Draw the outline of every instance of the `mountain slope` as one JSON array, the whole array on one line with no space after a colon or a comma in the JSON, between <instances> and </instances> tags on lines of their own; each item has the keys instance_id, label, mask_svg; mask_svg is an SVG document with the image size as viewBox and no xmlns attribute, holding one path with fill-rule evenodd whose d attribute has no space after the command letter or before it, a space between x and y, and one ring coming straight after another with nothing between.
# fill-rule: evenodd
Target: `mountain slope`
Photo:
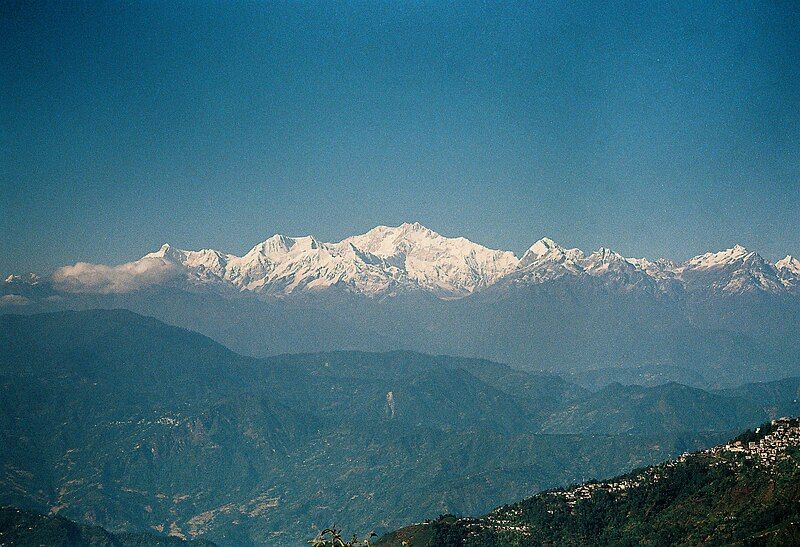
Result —
<instances>
[{"instance_id":1,"label":"mountain slope","mask_svg":"<svg viewBox=\"0 0 800 547\"><path fill-rule=\"evenodd\" d=\"M771 417L800 415L800 377L793 377L775 381L746 384L733 388L722 390L718 393L746 400L761 407Z\"/></svg>"},{"instance_id":2,"label":"mountain slope","mask_svg":"<svg viewBox=\"0 0 800 547\"><path fill-rule=\"evenodd\" d=\"M743 424L756 423L765 418L765 412L755 404L741 398L712 393L672 382L654 387L628 386L613 384L576 402L549 416L543 425L543 432L565 432L582 433L590 431L600 433L676 433L694 431L734 431Z\"/></svg>"},{"instance_id":3,"label":"mountain slope","mask_svg":"<svg viewBox=\"0 0 800 547\"><path fill-rule=\"evenodd\" d=\"M92 311L0 317L0 458L0 502L119 530L159 530L229 544L294 543L308 536L314 525L325 527L335 522L352 530L387 529L440 512L482 513L504 500L592 477L608 476L726 439L729 430L674 430L675 412L651 413L647 427L630 434L625 423L611 423L605 434L565 430L557 434L542 434L542 425L590 396L588 391L551 374L533 374L488 361L396 351L387 353L337 352L277 356L266 359L244 358L200 335L122 310ZM765 406L737 395L706 396L706 392L687 390L689 406L706 416L742 405L759 409ZM711 427L749 426L750 415L743 413L714 420ZM621 414L635 397L616 397ZM769 395L769 402L782 400L782 392ZM602 407L613 408L608 397Z\"/></svg>"},{"instance_id":4,"label":"mountain slope","mask_svg":"<svg viewBox=\"0 0 800 547\"><path fill-rule=\"evenodd\" d=\"M517 267L518 260L513 253L506 251L495 251L474 243L464 238L446 238L417 223L395 227L379 226L362 235L348 238L342 242L382 258L404 271L407 278L421 288L425 288L442 297L455 297L464 296L495 282Z\"/></svg>"},{"instance_id":5,"label":"mountain slope","mask_svg":"<svg viewBox=\"0 0 800 547\"><path fill-rule=\"evenodd\" d=\"M549 491L517 503L501 507L482 518L458 518L444 515L435 521L398 530L381 538L379 545L437 546L468 545L707 544L790 545L800 540L800 420L781 419L744 434L727 444L697 453L684 455L676 460L601 482L592 482L562 490Z\"/></svg>"},{"instance_id":6,"label":"mountain slope","mask_svg":"<svg viewBox=\"0 0 800 547\"><path fill-rule=\"evenodd\" d=\"M52 547L64 546L145 547L156 547L185 545L206 546L210 547L214 544L203 540L188 541L172 536L159 536L147 533L124 533L114 534L98 526L82 525L59 516L47 516L30 511L26 511L11 507L0 507L0 545L46 545Z\"/></svg>"},{"instance_id":7,"label":"mountain slope","mask_svg":"<svg viewBox=\"0 0 800 547\"><path fill-rule=\"evenodd\" d=\"M259 356L330 349L376 351L407 349L430 354L460 355L510 363L516 367L571 375L576 381L595 388L614 382L652 384L673 380L703 388L733 387L742 382L767 381L800 374L800 299L758 292L721 298L671 298L658 291L652 283L639 283L626 292L602 276L564 276L542 284L495 284L464 298L444 301L424 292L406 292L390 298L374 298L345 292L297 293L292 298L255 298L245 295L234 296L161 286L119 294L57 294L36 300L32 295L27 306L1 307L2 312L28 313L66 309L124 308L208 335L239 353Z\"/></svg>"}]
</instances>

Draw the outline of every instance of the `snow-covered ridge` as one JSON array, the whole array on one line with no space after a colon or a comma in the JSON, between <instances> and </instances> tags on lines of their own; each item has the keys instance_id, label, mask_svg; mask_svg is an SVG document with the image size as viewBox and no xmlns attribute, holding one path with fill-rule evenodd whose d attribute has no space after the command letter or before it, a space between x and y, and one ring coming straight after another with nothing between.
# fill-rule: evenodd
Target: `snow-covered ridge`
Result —
<instances>
[{"instance_id":1,"label":"snow-covered ridge","mask_svg":"<svg viewBox=\"0 0 800 547\"><path fill-rule=\"evenodd\" d=\"M36 274L31 272L23 275L19 275L11 274L6 277L5 282L6 284L23 283L31 285L35 285L39 283L40 277Z\"/></svg>"},{"instance_id":2,"label":"snow-covered ridge","mask_svg":"<svg viewBox=\"0 0 800 547\"><path fill-rule=\"evenodd\" d=\"M321 242L312 236L294 237L275 235L255 246L242 257L209 249L190 251L177 249L167 244L136 261L116 266L83 263L62 267L53 274L52 281L61 290L72 292L109 293L125 292L153 285L178 283L196 290L211 290L284 297L297 293L335 288L372 296L391 296L406 292L423 291L445 299L460 298L488 287L543 283L564 277L592 276L624 288L646 287L656 290L706 290L723 293L770 292L796 292L800 286L800 261L789 256L774 264L738 245L720 252L702 254L679 265L664 259L627 258L607 248L601 248L587 255L579 249L567 249L548 238L538 240L519 259L513 252L490 249L461 237L445 237L417 223L407 223L395 227L379 226L365 233L334 243Z\"/></svg>"},{"instance_id":3,"label":"snow-covered ridge","mask_svg":"<svg viewBox=\"0 0 800 547\"><path fill-rule=\"evenodd\" d=\"M797 276L800 275L800 260L794 257L788 255L776 263L775 266L779 272L784 272L789 275L793 275Z\"/></svg>"}]
</instances>

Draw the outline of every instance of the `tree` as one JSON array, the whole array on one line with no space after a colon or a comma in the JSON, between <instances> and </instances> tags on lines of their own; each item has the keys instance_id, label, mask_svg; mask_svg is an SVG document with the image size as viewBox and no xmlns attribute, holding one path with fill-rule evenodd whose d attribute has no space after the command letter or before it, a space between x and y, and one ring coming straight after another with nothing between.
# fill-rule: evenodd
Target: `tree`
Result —
<instances>
[{"instance_id":1,"label":"tree","mask_svg":"<svg viewBox=\"0 0 800 547\"><path fill-rule=\"evenodd\" d=\"M370 544L370 539L378 536L374 532L370 533L367 539L361 540L354 534L350 541L345 541L341 535L341 531L334 526L333 527L324 529L314 538L307 542L314 547L368 547Z\"/></svg>"}]
</instances>

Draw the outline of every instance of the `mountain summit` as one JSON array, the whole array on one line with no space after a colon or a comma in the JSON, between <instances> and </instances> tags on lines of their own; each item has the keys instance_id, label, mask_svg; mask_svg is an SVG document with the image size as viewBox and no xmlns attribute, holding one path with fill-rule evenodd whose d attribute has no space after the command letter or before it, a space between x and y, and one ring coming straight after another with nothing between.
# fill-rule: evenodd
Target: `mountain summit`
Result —
<instances>
[{"instance_id":1,"label":"mountain summit","mask_svg":"<svg viewBox=\"0 0 800 547\"><path fill-rule=\"evenodd\" d=\"M258 244L242 257L209 249L190 251L176 249L168 244L136 261L116 266L82 263L61 268L52 275L55 286L67 292L110 293L130 292L146 286L180 282L192 289L286 297L294 293L334 289L370 296L391 296L406 292L424 292L443 299L461 298L493 285L542 283L567 276L576 277L586 276L599 277L624 288L645 286L657 291L673 290L677 287L687 290L731 294L755 292L779 293L796 292L800 275L800 260L788 257L774 264L739 245L720 252L703 254L677 265L669 261L629 258L604 247L587 255L579 249L568 249L545 237L537 241L519 259L513 252L491 249L461 237L445 237L415 221L394 227L380 226L336 243L322 242L312 236L293 237L277 234Z\"/></svg>"}]
</instances>

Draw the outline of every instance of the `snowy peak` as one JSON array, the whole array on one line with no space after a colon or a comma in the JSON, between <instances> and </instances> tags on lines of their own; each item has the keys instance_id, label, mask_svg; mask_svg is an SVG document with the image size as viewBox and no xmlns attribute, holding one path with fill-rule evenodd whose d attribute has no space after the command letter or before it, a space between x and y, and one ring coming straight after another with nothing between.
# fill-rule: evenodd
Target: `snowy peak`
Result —
<instances>
[{"instance_id":1,"label":"snowy peak","mask_svg":"<svg viewBox=\"0 0 800 547\"><path fill-rule=\"evenodd\" d=\"M578 249L566 249L549 238L545 237L534 243L525 253L519 263L519 268L539 268L543 266L547 263L564 265L573 270L580 269L579 262L584 259L584 255L582 251Z\"/></svg>"},{"instance_id":2,"label":"snowy peak","mask_svg":"<svg viewBox=\"0 0 800 547\"><path fill-rule=\"evenodd\" d=\"M567 276L579 276L584 272L580 262L584 256L582 251L578 249L566 249L548 237L543 237L530 246L519 261L516 270L505 277L505 285L529 285L540 284Z\"/></svg>"},{"instance_id":3,"label":"snowy peak","mask_svg":"<svg viewBox=\"0 0 800 547\"><path fill-rule=\"evenodd\" d=\"M749 251L743 246L739 244L735 244L733 248L726 250L728 251L723 251L733 255L744 256L750 253L749 252Z\"/></svg>"},{"instance_id":4,"label":"snowy peak","mask_svg":"<svg viewBox=\"0 0 800 547\"><path fill-rule=\"evenodd\" d=\"M322 243L313 236L290 237L277 234L251 249L244 257L232 257L224 277L240 290L276 295L287 294L300 290L318 290L335 286L344 287L360 292L387 290L393 279L395 272L381 259L347 244Z\"/></svg>"},{"instance_id":5,"label":"snowy peak","mask_svg":"<svg viewBox=\"0 0 800 547\"><path fill-rule=\"evenodd\" d=\"M396 227L379 226L361 235L345 239L340 244L348 244L376 256L384 258L404 273L408 280L442 297L449 298L463 296L493 283L517 267L518 260L512 252L492 250L463 238L451 238L445 237L417 223L406 223Z\"/></svg>"},{"instance_id":6,"label":"snowy peak","mask_svg":"<svg viewBox=\"0 0 800 547\"><path fill-rule=\"evenodd\" d=\"M294 242L293 239L280 234L275 234L263 242L253 247L245 256L250 256L259 255L266 256L274 254L283 254L288 252L291 248Z\"/></svg>"},{"instance_id":7,"label":"snowy peak","mask_svg":"<svg viewBox=\"0 0 800 547\"><path fill-rule=\"evenodd\" d=\"M793 290L800 289L800 260L789 255L774 264L783 285L789 290Z\"/></svg>"},{"instance_id":8,"label":"snowy peak","mask_svg":"<svg viewBox=\"0 0 800 547\"><path fill-rule=\"evenodd\" d=\"M31 272L23 275L19 275L11 274L6 277L4 281L7 284L18 284L35 285L40 282L40 277L35 273Z\"/></svg>"},{"instance_id":9,"label":"snowy peak","mask_svg":"<svg viewBox=\"0 0 800 547\"><path fill-rule=\"evenodd\" d=\"M312 236L302 236L304 237L288 238L292 241L291 250L310 251L318 250L321 246L320 242Z\"/></svg>"},{"instance_id":10,"label":"snowy peak","mask_svg":"<svg viewBox=\"0 0 800 547\"><path fill-rule=\"evenodd\" d=\"M775 266L778 271L789 273L796 276L800 276L800 260L790 255L788 255L776 263Z\"/></svg>"},{"instance_id":11,"label":"snowy peak","mask_svg":"<svg viewBox=\"0 0 800 547\"><path fill-rule=\"evenodd\" d=\"M600 247L598 250L592 253L586 258L590 263L594 263L604 265L623 262L628 263L628 260L620 254L606 247Z\"/></svg>"},{"instance_id":12,"label":"snowy peak","mask_svg":"<svg viewBox=\"0 0 800 547\"><path fill-rule=\"evenodd\" d=\"M165 243L156 251L148 254L143 257L145 259L153 258L168 259L177 257L181 256L184 252L174 248L168 243Z\"/></svg>"},{"instance_id":13,"label":"snowy peak","mask_svg":"<svg viewBox=\"0 0 800 547\"><path fill-rule=\"evenodd\" d=\"M351 244L358 248L371 253L377 256L388 257L402 254L414 249L424 249L434 247L442 247L446 242L453 241L425 227L417 222L412 223L404 223L397 227L379 226L370 230L364 234L347 238L340 243Z\"/></svg>"},{"instance_id":14,"label":"snowy peak","mask_svg":"<svg viewBox=\"0 0 800 547\"><path fill-rule=\"evenodd\" d=\"M411 223L403 223L397 229L404 233L412 233L421 234L428 237L442 237L438 233L426 227L420 223L415 221Z\"/></svg>"},{"instance_id":15,"label":"snowy peak","mask_svg":"<svg viewBox=\"0 0 800 547\"><path fill-rule=\"evenodd\" d=\"M349 237L337 243L324 243L312 236L292 237L276 234L255 246L242 257L209 249L194 251L181 250L166 244L136 261L116 266L81 263L61 268L53 275L53 281L65 290L88 292L124 292L158 284L177 283L193 290L244 292L283 297L302 291L315 291L332 288L372 296L389 296L412 291L423 291L444 299L461 298L488 287L532 286L563 278L582 283L589 277L608 286L628 291L643 289L673 294L680 291L736 294L760 291L777 293L796 292L800 285L800 261L788 256L774 265L740 245L718 252L699 255L678 266L665 259L627 258L605 246L586 256L579 248L567 249L546 236L533 243L519 260L512 252L487 248L462 237L447 238L415 221L395 226L378 226L363 234ZM13 276L6 280L7 284L21 280Z\"/></svg>"},{"instance_id":16,"label":"snowy peak","mask_svg":"<svg viewBox=\"0 0 800 547\"><path fill-rule=\"evenodd\" d=\"M538 256L542 256L554 250L563 251L563 247L559 246L556 242L549 238L545 237L539 240L532 245L528 250L526 254L529 254Z\"/></svg>"},{"instance_id":17,"label":"snowy peak","mask_svg":"<svg viewBox=\"0 0 800 547\"><path fill-rule=\"evenodd\" d=\"M213 249L204 249L197 251L187 251L178 249L166 243L159 250L145 255L142 260L149 259L160 259L193 268L201 267L207 269L218 269L223 268L229 257Z\"/></svg>"},{"instance_id":18,"label":"snowy peak","mask_svg":"<svg viewBox=\"0 0 800 547\"><path fill-rule=\"evenodd\" d=\"M637 268L630 261L620 254L606 247L601 247L586 257L582 262L583 267L590 273L598 273L606 271L609 269L615 269L632 270Z\"/></svg>"},{"instance_id":19,"label":"snowy peak","mask_svg":"<svg viewBox=\"0 0 800 547\"><path fill-rule=\"evenodd\" d=\"M673 262L669 260L661 258L654 261L649 260L645 258L627 258L626 260L632 264L638 269L645 272L655 279L663 280L676 278L677 273L677 265Z\"/></svg>"},{"instance_id":20,"label":"snowy peak","mask_svg":"<svg viewBox=\"0 0 800 547\"><path fill-rule=\"evenodd\" d=\"M781 279L775 266L763 259L758 253L749 251L739 244L733 247L716 253L706 253L690 259L678 269L679 275L689 289L701 289L730 294L741 294L755 292L764 292L777 293L785 291L788 286Z\"/></svg>"},{"instance_id":21,"label":"snowy peak","mask_svg":"<svg viewBox=\"0 0 800 547\"><path fill-rule=\"evenodd\" d=\"M263 242L252 248L245 256L270 256L281 255L293 252L300 252L319 249L320 243L313 236L291 237L279 234L275 234Z\"/></svg>"},{"instance_id":22,"label":"snowy peak","mask_svg":"<svg viewBox=\"0 0 800 547\"><path fill-rule=\"evenodd\" d=\"M549 238L544 237L534 243L524 254L520 262L520 266L522 267L547 257L561 259L565 254L565 249Z\"/></svg>"},{"instance_id":23,"label":"snowy peak","mask_svg":"<svg viewBox=\"0 0 800 547\"><path fill-rule=\"evenodd\" d=\"M733 247L719 252L713 253L709 252L692 258L685 263L684 269L695 270L704 270L725 267L733 263L739 262L758 255L749 251L741 245L738 244Z\"/></svg>"}]
</instances>

